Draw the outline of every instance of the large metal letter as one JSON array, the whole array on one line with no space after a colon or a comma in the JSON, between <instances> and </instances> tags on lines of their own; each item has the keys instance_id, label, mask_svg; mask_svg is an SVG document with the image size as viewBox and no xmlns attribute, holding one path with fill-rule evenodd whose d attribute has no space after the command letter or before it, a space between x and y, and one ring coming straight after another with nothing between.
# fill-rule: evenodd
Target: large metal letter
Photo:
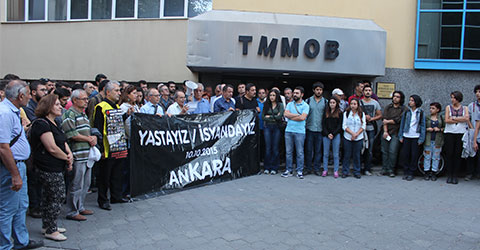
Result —
<instances>
[{"instance_id":1,"label":"large metal letter","mask_svg":"<svg viewBox=\"0 0 480 250\"><path fill-rule=\"evenodd\" d=\"M293 55L294 57L298 57L299 43L299 39L297 38L293 38L291 46L290 45L287 37L283 37L282 39L281 48L281 56L284 57L286 56L291 57L293 53Z\"/></svg>"},{"instance_id":2,"label":"large metal letter","mask_svg":"<svg viewBox=\"0 0 480 250\"><path fill-rule=\"evenodd\" d=\"M270 55L271 58L273 58L275 54L278 41L278 39L274 38L273 38L268 46L267 45L267 38L266 36L262 36L260 42L258 50L258 55L260 55L264 54L264 56L266 56Z\"/></svg>"},{"instance_id":3,"label":"large metal letter","mask_svg":"<svg viewBox=\"0 0 480 250\"><path fill-rule=\"evenodd\" d=\"M243 55L247 55L248 53L248 45L252 40L252 36L239 36L239 42L242 42L243 46Z\"/></svg>"}]
</instances>

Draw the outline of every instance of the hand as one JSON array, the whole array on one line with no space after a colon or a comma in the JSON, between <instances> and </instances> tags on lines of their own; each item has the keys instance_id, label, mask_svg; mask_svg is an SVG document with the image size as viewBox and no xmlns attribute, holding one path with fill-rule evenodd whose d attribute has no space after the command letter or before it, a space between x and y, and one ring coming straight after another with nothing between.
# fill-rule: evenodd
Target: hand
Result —
<instances>
[{"instance_id":1,"label":"hand","mask_svg":"<svg viewBox=\"0 0 480 250\"><path fill-rule=\"evenodd\" d=\"M265 118L270 118L270 115L265 115Z\"/></svg>"},{"instance_id":2,"label":"hand","mask_svg":"<svg viewBox=\"0 0 480 250\"><path fill-rule=\"evenodd\" d=\"M23 184L21 177L19 175L17 176L12 176L12 184L11 189L16 192L20 190Z\"/></svg>"},{"instance_id":3,"label":"hand","mask_svg":"<svg viewBox=\"0 0 480 250\"><path fill-rule=\"evenodd\" d=\"M366 116L366 120L367 122L371 120L371 116L367 115Z\"/></svg>"},{"instance_id":4,"label":"hand","mask_svg":"<svg viewBox=\"0 0 480 250\"><path fill-rule=\"evenodd\" d=\"M429 132L433 132L435 130L432 128L427 128L426 131Z\"/></svg>"},{"instance_id":5,"label":"hand","mask_svg":"<svg viewBox=\"0 0 480 250\"><path fill-rule=\"evenodd\" d=\"M473 143L473 148L476 153L478 150L478 145L475 139Z\"/></svg>"},{"instance_id":6,"label":"hand","mask_svg":"<svg viewBox=\"0 0 480 250\"><path fill-rule=\"evenodd\" d=\"M73 155L71 152L67 154L67 164L71 165L73 162Z\"/></svg>"},{"instance_id":7,"label":"hand","mask_svg":"<svg viewBox=\"0 0 480 250\"><path fill-rule=\"evenodd\" d=\"M351 140L353 141L357 138L358 134L354 133L352 136Z\"/></svg>"},{"instance_id":8,"label":"hand","mask_svg":"<svg viewBox=\"0 0 480 250\"><path fill-rule=\"evenodd\" d=\"M67 171L72 171L73 169L73 164L68 164Z\"/></svg>"},{"instance_id":9,"label":"hand","mask_svg":"<svg viewBox=\"0 0 480 250\"><path fill-rule=\"evenodd\" d=\"M228 110L229 111L236 111L234 109L230 107Z\"/></svg>"},{"instance_id":10,"label":"hand","mask_svg":"<svg viewBox=\"0 0 480 250\"><path fill-rule=\"evenodd\" d=\"M441 131L441 129L437 127L436 128L435 126L434 131L437 132Z\"/></svg>"},{"instance_id":11,"label":"hand","mask_svg":"<svg viewBox=\"0 0 480 250\"><path fill-rule=\"evenodd\" d=\"M182 108L182 109L181 113L184 114L189 110L189 106L188 105L184 105Z\"/></svg>"},{"instance_id":12,"label":"hand","mask_svg":"<svg viewBox=\"0 0 480 250\"><path fill-rule=\"evenodd\" d=\"M385 119L382 121L383 125L388 125L388 120Z\"/></svg>"},{"instance_id":13,"label":"hand","mask_svg":"<svg viewBox=\"0 0 480 250\"><path fill-rule=\"evenodd\" d=\"M399 139L399 142L402 143L403 143L403 139Z\"/></svg>"},{"instance_id":14,"label":"hand","mask_svg":"<svg viewBox=\"0 0 480 250\"><path fill-rule=\"evenodd\" d=\"M172 114L168 113L167 114L168 117L172 117Z\"/></svg>"},{"instance_id":15,"label":"hand","mask_svg":"<svg viewBox=\"0 0 480 250\"><path fill-rule=\"evenodd\" d=\"M329 134L328 137L331 141L334 137L333 134Z\"/></svg>"},{"instance_id":16,"label":"hand","mask_svg":"<svg viewBox=\"0 0 480 250\"><path fill-rule=\"evenodd\" d=\"M384 140L385 139L389 136L388 132L384 132L383 135Z\"/></svg>"},{"instance_id":17,"label":"hand","mask_svg":"<svg viewBox=\"0 0 480 250\"><path fill-rule=\"evenodd\" d=\"M161 117L163 116L159 113L155 114L160 117Z\"/></svg>"},{"instance_id":18,"label":"hand","mask_svg":"<svg viewBox=\"0 0 480 250\"><path fill-rule=\"evenodd\" d=\"M127 110L127 114L130 115L134 112L134 107L131 107Z\"/></svg>"},{"instance_id":19,"label":"hand","mask_svg":"<svg viewBox=\"0 0 480 250\"><path fill-rule=\"evenodd\" d=\"M97 137L95 136L88 136L89 140L88 142L91 147L96 145L97 143Z\"/></svg>"}]
</instances>

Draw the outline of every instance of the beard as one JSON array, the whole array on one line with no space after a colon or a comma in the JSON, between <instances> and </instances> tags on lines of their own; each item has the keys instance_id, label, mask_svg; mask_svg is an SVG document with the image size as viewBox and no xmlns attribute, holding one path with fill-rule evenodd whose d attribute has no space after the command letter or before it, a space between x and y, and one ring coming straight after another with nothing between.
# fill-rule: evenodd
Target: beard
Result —
<instances>
[{"instance_id":1,"label":"beard","mask_svg":"<svg viewBox=\"0 0 480 250\"><path fill-rule=\"evenodd\" d=\"M300 97L298 96L293 96L293 100L296 101L300 100Z\"/></svg>"}]
</instances>

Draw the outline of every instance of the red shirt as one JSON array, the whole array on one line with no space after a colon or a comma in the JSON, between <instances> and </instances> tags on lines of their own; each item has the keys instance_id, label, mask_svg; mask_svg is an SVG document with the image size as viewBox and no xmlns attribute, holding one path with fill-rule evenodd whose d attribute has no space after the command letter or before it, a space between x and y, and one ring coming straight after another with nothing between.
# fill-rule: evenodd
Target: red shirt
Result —
<instances>
[{"instance_id":1,"label":"red shirt","mask_svg":"<svg viewBox=\"0 0 480 250\"><path fill-rule=\"evenodd\" d=\"M364 98L363 94L362 96L358 96L355 94L351 96L348 98L348 101L349 105L351 101L354 97L355 98L359 100L363 99Z\"/></svg>"}]
</instances>

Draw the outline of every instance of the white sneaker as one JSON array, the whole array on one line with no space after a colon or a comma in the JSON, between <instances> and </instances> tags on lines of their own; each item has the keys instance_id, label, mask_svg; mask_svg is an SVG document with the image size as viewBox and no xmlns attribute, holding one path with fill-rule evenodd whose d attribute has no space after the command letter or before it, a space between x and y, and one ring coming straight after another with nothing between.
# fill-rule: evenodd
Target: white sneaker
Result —
<instances>
[{"instance_id":1,"label":"white sneaker","mask_svg":"<svg viewBox=\"0 0 480 250\"><path fill-rule=\"evenodd\" d=\"M273 170L269 173L272 175L276 175L277 173L277 171Z\"/></svg>"},{"instance_id":2,"label":"white sneaker","mask_svg":"<svg viewBox=\"0 0 480 250\"><path fill-rule=\"evenodd\" d=\"M264 170L263 174L264 173L265 174L269 174L269 170Z\"/></svg>"},{"instance_id":3,"label":"white sneaker","mask_svg":"<svg viewBox=\"0 0 480 250\"><path fill-rule=\"evenodd\" d=\"M60 233L65 233L67 230L65 228L57 227L57 231ZM46 233L46 229L42 228L41 231L42 234L45 234Z\"/></svg>"},{"instance_id":4,"label":"white sneaker","mask_svg":"<svg viewBox=\"0 0 480 250\"><path fill-rule=\"evenodd\" d=\"M293 173L292 173L287 170L288 171L286 171L283 173L282 173L281 177L284 177L285 178L293 176Z\"/></svg>"},{"instance_id":5,"label":"white sneaker","mask_svg":"<svg viewBox=\"0 0 480 250\"><path fill-rule=\"evenodd\" d=\"M365 175L368 176L372 176L372 173L369 171L365 171Z\"/></svg>"}]
</instances>

